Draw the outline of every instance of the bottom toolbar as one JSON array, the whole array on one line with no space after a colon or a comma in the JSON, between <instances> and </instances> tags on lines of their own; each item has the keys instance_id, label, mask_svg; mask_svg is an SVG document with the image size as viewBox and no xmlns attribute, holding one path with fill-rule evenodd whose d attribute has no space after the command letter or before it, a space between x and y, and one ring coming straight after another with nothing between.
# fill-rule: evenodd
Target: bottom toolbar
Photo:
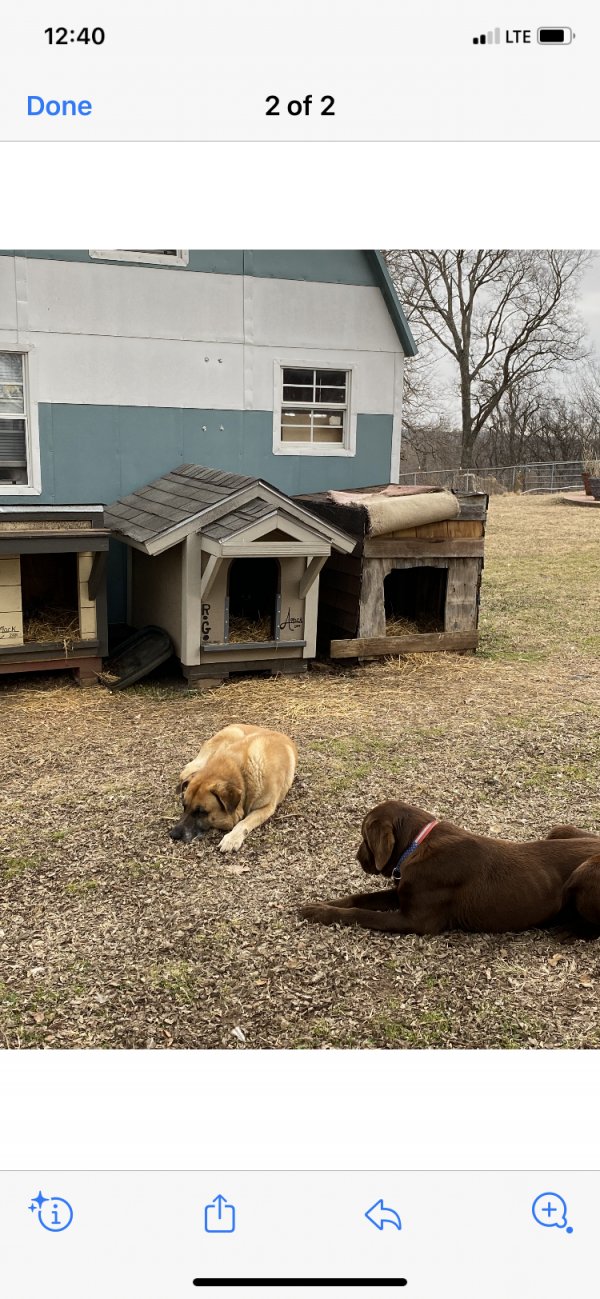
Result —
<instances>
[{"instance_id":1,"label":"bottom toolbar","mask_svg":"<svg viewBox=\"0 0 600 1299\"><path fill-rule=\"evenodd\" d=\"M44 1171L0 1173L0 1213L3 1226L0 1260L0 1288L14 1299L103 1299L110 1292L118 1299L177 1299L202 1289L213 1299L244 1299L245 1291L334 1291L338 1299L349 1299L358 1289L362 1299L374 1299L382 1289L401 1288L413 1299L438 1299L442 1294L462 1299L537 1298L587 1292L596 1270L597 1205L600 1199L600 1173L584 1172L93 1172Z\"/></svg>"}]
</instances>

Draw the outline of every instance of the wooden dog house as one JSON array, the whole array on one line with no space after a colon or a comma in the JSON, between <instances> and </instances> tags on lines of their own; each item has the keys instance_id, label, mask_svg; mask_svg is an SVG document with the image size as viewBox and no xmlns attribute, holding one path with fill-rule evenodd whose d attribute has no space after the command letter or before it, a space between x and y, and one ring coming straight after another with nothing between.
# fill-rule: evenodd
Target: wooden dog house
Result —
<instances>
[{"instance_id":1,"label":"wooden dog house","mask_svg":"<svg viewBox=\"0 0 600 1299\"><path fill-rule=\"evenodd\" d=\"M95 684L107 646L106 597L106 566L109 536L103 525L103 506L41 506L19 505L0 507L0 674L40 670L73 669L80 684Z\"/></svg>"},{"instance_id":2,"label":"wooden dog house","mask_svg":"<svg viewBox=\"0 0 600 1299\"><path fill-rule=\"evenodd\" d=\"M480 588L484 557L484 539L488 497L484 493L457 494L429 489L386 485L349 492L332 492L300 496L296 500L355 537L353 555L332 554L320 576L319 637L321 646L334 658L368 658L418 651L474 650L477 646Z\"/></svg>"},{"instance_id":3,"label":"wooden dog house","mask_svg":"<svg viewBox=\"0 0 600 1299\"><path fill-rule=\"evenodd\" d=\"M294 672L304 671L316 651L319 573L334 549L348 556L356 543L339 528L314 514L262 480L185 464L109 507L106 517L115 537L129 546L129 620L133 626L157 623L170 634L187 680L197 685L212 685L234 673L253 671Z\"/></svg>"}]
</instances>

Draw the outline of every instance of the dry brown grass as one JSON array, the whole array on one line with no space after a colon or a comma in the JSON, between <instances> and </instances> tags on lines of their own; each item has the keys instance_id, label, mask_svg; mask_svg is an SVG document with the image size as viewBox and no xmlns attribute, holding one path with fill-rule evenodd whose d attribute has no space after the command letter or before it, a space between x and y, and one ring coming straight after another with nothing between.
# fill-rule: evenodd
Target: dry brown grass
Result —
<instances>
[{"instance_id":1,"label":"dry brown grass","mask_svg":"<svg viewBox=\"0 0 600 1299\"><path fill-rule=\"evenodd\" d=\"M80 690L63 676L16 678L4 685L0 855L0 1034L5 1046L222 1047L253 1047L595 1047L600 1045L600 945L548 930L496 936L452 934L432 939L406 938L310 926L295 919L298 904L366 887L355 858L363 812L377 801L396 794L480 832L521 839L542 835L555 822L573 821L600 833L599 686L600 517L547 498L499 497L491 503L482 598L482 649L478 655L413 655L356 668L324 665L304 678L242 679L201 696L187 694L176 681L147 682L122 693ZM246 871L232 876L214 838L185 847L171 843L166 832L178 812L174 790L178 771L208 733L235 719L278 727L295 735L300 751L299 779L273 820L250 837L237 860Z\"/></svg>"},{"instance_id":2,"label":"dry brown grass","mask_svg":"<svg viewBox=\"0 0 600 1299\"><path fill-rule=\"evenodd\" d=\"M228 642L234 644L261 642L270 641L272 637L272 623L269 616L256 619L250 619L235 615L230 618L228 636Z\"/></svg>"},{"instance_id":3,"label":"dry brown grass","mask_svg":"<svg viewBox=\"0 0 600 1299\"><path fill-rule=\"evenodd\" d=\"M73 610L56 608L49 606L38 610L29 616L23 616L23 630L24 642L37 642L41 643L61 641L67 650L72 645L73 641L79 639L79 616Z\"/></svg>"}]
</instances>

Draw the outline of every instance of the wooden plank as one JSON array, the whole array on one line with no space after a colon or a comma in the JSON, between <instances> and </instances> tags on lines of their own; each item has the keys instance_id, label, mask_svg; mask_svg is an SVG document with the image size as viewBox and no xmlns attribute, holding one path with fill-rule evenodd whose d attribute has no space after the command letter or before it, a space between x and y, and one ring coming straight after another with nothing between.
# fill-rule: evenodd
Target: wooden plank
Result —
<instances>
[{"instance_id":1,"label":"wooden plank","mask_svg":"<svg viewBox=\"0 0 600 1299\"><path fill-rule=\"evenodd\" d=\"M326 562L327 556L314 556L310 561L299 584L299 596L301 600L305 599L307 594L314 582L318 577L321 570Z\"/></svg>"},{"instance_id":2,"label":"wooden plank","mask_svg":"<svg viewBox=\"0 0 600 1299\"><path fill-rule=\"evenodd\" d=\"M14 555L17 550L19 554L30 553L64 553L94 550L108 550L109 540L109 533L99 534L90 530L86 533L77 535L67 532L60 534L41 534L37 537L21 534L0 534L0 554L9 554Z\"/></svg>"},{"instance_id":3,"label":"wooden plank","mask_svg":"<svg viewBox=\"0 0 600 1299\"><path fill-rule=\"evenodd\" d=\"M59 667L66 664L73 667L73 662L96 653L99 645L96 640L78 640L77 645L65 654L65 646L58 640L27 640L26 644L0 646L0 672L27 672L27 665L31 660L41 671L55 663ZM5 668L4 664L11 664Z\"/></svg>"},{"instance_id":4,"label":"wooden plank","mask_svg":"<svg viewBox=\"0 0 600 1299\"><path fill-rule=\"evenodd\" d=\"M325 569L321 575L320 584L320 590L325 593L331 590L343 590L356 596L357 602L360 597L362 581L361 576L353 573L330 573Z\"/></svg>"},{"instance_id":5,"label":"wooden plank","mask_svg":"<svg viewBox=\"0 0 600 1299\"><path fill-rule=\"evenodd\" d=\"M448 536L448 521L444 520L427 524L418 525L416 529L416 539L422 538L430 540L446 540Z\"/></svg>"},{"instance_id":6,"label":"wooden plank","mask_svg":"<svg viewBox=\"0 0 600 1299\"><path fill-rule=\"evenodd\" d=\"M363 572L358 633L363 638L385 637L386 627L384 584L385 570L387 566L382 560L373 559L365 563Z\"/></svg>"},{"instance_id":7,"label":"wooden plank","mask_svg":"<svg viewBox=\"0 0 600 1299\"><path fill-rule=\"evenodd\" d=\"M476 629L478 617L478 595L481 561L475 558L454 561L449 564L444 625L448 633L458 633Z\"/></svg>"},{"instance_id":8,"label":"wooden plank","mask_svg":"<svg viewBox=\"0 0 600 1299\"><path fill-rule=\"evenodd\" d=\"M344 555L334 551L325 567L324 574L335 573L344 573L360 575L362 570L362 556L353 554Z\"/></svg>"},{"instance_id":9,"label":"wooden plank","mask_svg":"<svg viewBox=\"0 0 600 1299\"><path fill-rule=\"evenodd\" d=\"M95 601L106 577L107 567L107 552L96 552L93 559L90 574L88 580L88 594L90 599Z\"/></svg>"},{"instance_id":10,"label":"wooden plank","mask_svg":"<svg viewBox=\"0 0 600 1299\"><path fill-rule=\"evenodd\" d=\"M418 530L415 526L410 528L402 529L385 534L386 538L396 538L403 539L414 538L418 535Z\"/></svg>"},{"instance_id":11,"label":"wooden plank","mask_svg":"<svg viewBox=\"0 0 600 1299\"><path fill-rule=\"evenodd\" d=\"M211 653L235 652L261 650L272 650L276 651L303 648L307 645L305 640L295 640L285 641L248 642L224 642L220 643L212 642L203 642L201 646L202 654ZM277 652L269 661L269 665L277 660ZM225 660L229 666L237 662L233 659Z\"/></svg>"},{"instance_id":12,"label":"wooden plank","mask_svg":"<svg viewBox=\"0 0 600 1299\"><path fill-rule=\"evenodd\" d=\"M331 587L324 594L324 599L331 609L340 609L353 614L358 620L358 615L359 601L358 597L350 593Z\"/></svg>"},{"instance_id":13,"label":"wooden plank","mask_svg":"<svg viewBox=\"0 0 600 1299\"><path fill-rule=\"evenodd\" d=\"M466 520L456 519L448 522L448 536L452 538L474 538L483 537L485 531L483 523L475 520Z\"/></svg>"},{"instance_id":14,"label":"wooden plank","mask_svg":"<svg viewBox=\"0 0 600 1299\"><path fill-rule=\"evenodd\" d=\"M332 640L330 648L331 658L376 657L414 652L440 652L476 649L478 641L478 633L473 631L458 633L428 633L397 636L366 638L357 638L350 640Z\"/></svg>"},{"instance_id":15,"label":"wooden plank","mask_svg":"<svg viewBox=\"0 0 600 1299\"><path fill-rule=\"evenodd\" d=\"M215 579L223 561L222 557L210 555L203 573L202 573L200 585L200 593L201 599L206 600L214 583Z\"/></svg>"},{"instance_id":16,"label":"wooden plank","mask_svg":"<svg viewBox=\"0 0 600 1299\"><path fill-rule=\"evenodd\" d=\"M358 609L354 616L342 610L333 608L325 602L320 602L319 607L319 632L322 633L326 627L333 628L340 628L347 631L350 635L355 636L358 626Z\"/></svg>"},{"instance_id":17,"label":"wooden plank","mask_svg":"<svg viewBox=\"0 0 600 1299\"><path fill-rule=\"evenodd\" d=\"M364 547L364 556L370 558L408 558L413 557L423 559L430 557L451 558L482 557L484 552L483 539L447 539L438 541L419 539L401 541L382 538L366 539Z\"/></svg>"}]
</instances>

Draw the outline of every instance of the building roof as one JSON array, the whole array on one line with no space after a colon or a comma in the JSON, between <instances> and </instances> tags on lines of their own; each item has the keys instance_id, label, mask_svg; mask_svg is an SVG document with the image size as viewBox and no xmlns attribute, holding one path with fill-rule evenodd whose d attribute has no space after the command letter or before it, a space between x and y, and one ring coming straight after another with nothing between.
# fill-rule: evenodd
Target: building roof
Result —
<instances>
[{"instance_id":1,"label":"building roof","mask_svg":"<svg viewBox=\"0 0 600 1299\"><path fill-rule=\"evenodd\" d=\"M321 538L326 538L335 548L350 553L355 543L343 531L292 500L278 489L261 479L216 470L202 466L184 464L107 507L105 511L105 525L120 539L149 554L156 554L178 543L189 533L199 532L215 541L224 541L279 510L301 523Z\"/></svg>"},{"instance_id":2,"label":"building roof","mask_svg":"<svg viewBox=\"0 0 600 1299\"><path fill-rule=\"evenodd\" d=\"M399 299L397 291L390 275L382 252L378 250L365 250L367 257L371 262L389 313L403 348L406 357L412 357L416 355L418 349Z\"/></svg>"}]
</instances>

